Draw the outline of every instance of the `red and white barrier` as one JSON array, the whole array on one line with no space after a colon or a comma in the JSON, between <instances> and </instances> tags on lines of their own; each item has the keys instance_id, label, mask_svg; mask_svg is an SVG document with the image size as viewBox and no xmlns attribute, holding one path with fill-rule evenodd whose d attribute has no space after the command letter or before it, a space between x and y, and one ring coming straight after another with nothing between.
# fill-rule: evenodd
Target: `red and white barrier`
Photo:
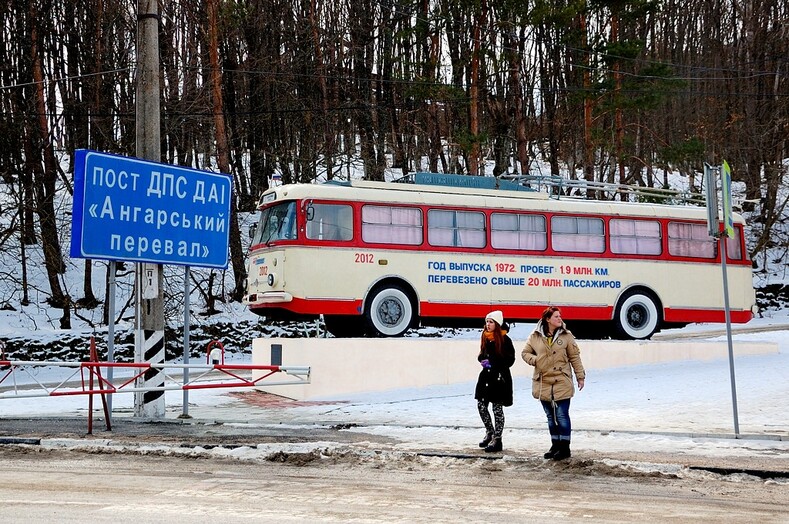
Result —
<instances>
[{"instance_id":1,"label":"red and white barrier","mask_svg":"<svg viewBox=\"0 0 789 524\"><path fill-rule=\"evenodd\" d=\"M224 364L224 347L218 342L221 352L219 363L191 364L139 362L114 362L98 361L94 340L91 340L91 360L86 362L38 361L4 360L5 356L0 354L0 399L88 395L89 434L92 430L93 395L102 395L108 431L110 428L110 416L105 395L122 393L180 391L214 388L234 388L255 387L264 381L269 386L304 384L310 383L310 367L254 364ZM46 384L39 380L33 370L44 367L71 370L70 374L55 384ZM144 376L149 370L155 370L164 375L164 379L159 386L145 385ZM268 379L285 374L286 379L278 380ZM108 379L106 371L113 369L112 379ZM115 370L126 370L116 375ZM212 343L208 349L209 356L211 351Z\"/></svg>"}]
</instances>

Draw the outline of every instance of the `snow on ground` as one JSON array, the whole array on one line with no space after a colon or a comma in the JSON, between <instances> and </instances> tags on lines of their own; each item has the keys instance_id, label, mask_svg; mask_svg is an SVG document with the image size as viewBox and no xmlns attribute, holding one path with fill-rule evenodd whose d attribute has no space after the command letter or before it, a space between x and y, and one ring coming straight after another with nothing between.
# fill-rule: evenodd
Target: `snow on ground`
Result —
<instances>
[{"instance_id":1,"label":"snow on ground","mask_svg":"<svg viewBox=\"0 0 789 524\"><path fill-rule=\"evenodd\" d=\"M753 356L735 356L734 364L739 438L734 438L734 411L728 358L712 361L688 361L589 371L585 389L572 400L573 448L607 452L671 452L733 457L775 456L777 467L789 468L789 378L789 316L755 320L747 326L775 331L736 333L743 326L735 326L734 341L763 341L778 344L779 353ZM249 425L291 425L305 429L311 425L343 425L350 431L397 439L399 450L472 450L483 433L473 397L473 382L454 385L359 394L275 407L255 407L229 395L227 390L210 389L189 391L189 412L195 419ZM549 443L542 408L531 396L528 378L515 378L515 404L505 410L507 422L504 436L505 448L514 451L540 450ZM87 416L87 402L84 396L0 400L0 422L3 417L40 416ZM133 411L133 394L115 394L113 400L114 416L129 416ZM182 391L166 392L167 418L175 418L182 410ZM719 333L726 325L693 325L675 334L699 337L706 331ZM52 381L54 370L38 369L35 375L16 379L21 383ZM269 453L274 449L296 449L288 443L248 449L250 455ZM533 326L514 326L513 338L523 340ZM472 331L458 336L470 339L479 335ZM708 339L726 342L726 336L713 335ZM243 355L232 355L234 362L249 359ZM312 442L311 449L325 445ZM515 366L526 366L519 359Z\"/></svg>"}]
</instances>

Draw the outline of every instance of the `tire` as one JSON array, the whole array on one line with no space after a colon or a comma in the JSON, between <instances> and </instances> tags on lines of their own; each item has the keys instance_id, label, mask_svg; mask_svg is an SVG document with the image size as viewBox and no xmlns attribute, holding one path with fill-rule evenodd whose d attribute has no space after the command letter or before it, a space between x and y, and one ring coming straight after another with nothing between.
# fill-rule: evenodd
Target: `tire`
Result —
<instances>
[{"instance_id":1,"label":"tire","mask_svg":"<svg viewBox=\"0 0 789 524\"><path fill-rule=\"evenodd\" d=\"M656 332L661 322L661 316L655 300L652 295L641 291L635 291L626 294L617 306L614 321L618 332L623 338L632 339L648 339Z\"/></svg>"},{"instance_id":2,"label":"tire","mask_svg":"<svg viewBox=\"0 0 789 524\"><path fill-rule=\"evenodd\" d=\"M362 337L365 331L362 317L349 315L324 315L324 321L326 330L336 338L347 338Z\"/></svg>"},{"instance_id":3,"label":"tire","mask_svg":"<svg viewBox=\"0 0 789 524\"><path fill-rule=\"evenodd\" d=\"M399 286L382 287L373 292L369 298L365 310L365 319L371 336L398 337L404 334L411 326L414 320L414 307L407 293Z\"/></svg>"}]
</instances>

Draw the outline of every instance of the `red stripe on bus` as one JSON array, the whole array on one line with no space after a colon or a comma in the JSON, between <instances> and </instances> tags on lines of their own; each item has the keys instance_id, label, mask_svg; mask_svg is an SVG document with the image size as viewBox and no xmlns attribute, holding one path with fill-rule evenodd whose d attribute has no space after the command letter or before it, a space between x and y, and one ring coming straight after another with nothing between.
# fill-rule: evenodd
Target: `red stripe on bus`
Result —
<instances>
[{"instance_id":1,"label":"red stripe on bus","mask_svg":"<svg viewBox=\"0 0 789 524\"><path fill-rule=\"evenodd\" d=\"M420 316L427 318L433 317L482 318L493 309L499 309L503 311L505 319L539 319L546 305L461 304L454 304L423 302L420 305ZM253 307L264 310L270 308L284 309L297 314L313 315L324 314L347 315L362 315L362 300L348 301L301 299L295 298L290 302L277 304L266 304ZM666 308L663 313L665 322L698 322L721 323L725 322L725 313L722 309L710 310L679 308ZM574 319L583 320L612 320L615 309L611 306L576 306L560 304L551 304L561 309L563 317L570 321ZM748 310L737 310L730 313L731 323L746 323L753 318L752 312Z\"/></svg>"},{"instance_id":2,"label":"red stripe on bus","mask_svg":"<svg viewBox=\"0 0 789 524\"><path fill-rule=\"evenodd\" d=\"M721 323L725 322L725 313L723 309L713 310L685 309L680 308L666 308L664 311L664 320L667 322L681 322L685 323L690 322L717 323ZM753 318L752 312L747 310L730 311L731 322L736 323L746 323Z\"/></svg>"},{"instance_id":3,"label":"red stripe on bus","mask_svg":"<svg viewBox=\"0 0 789 524\"><path fill-rule=\"evenodd\" d=\"M253 309L283 309L296 314L315 315L322 314L345 315L362 315L362 304L361 300L319 300L294 298L292 301L284 303L274 303L249 306Z\"/></svg>"}]
</instances>

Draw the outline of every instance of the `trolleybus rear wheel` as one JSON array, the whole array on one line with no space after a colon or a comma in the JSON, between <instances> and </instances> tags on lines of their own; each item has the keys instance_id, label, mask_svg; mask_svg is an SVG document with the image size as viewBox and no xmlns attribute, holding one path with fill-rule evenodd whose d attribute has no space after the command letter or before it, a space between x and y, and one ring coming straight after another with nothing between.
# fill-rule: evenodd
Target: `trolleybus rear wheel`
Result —
<instances>
[{"instance_id":1,"label":"trolleybus rear wheel","mask_svg":"<svg viewBox=\"0 0 789 524\"><path fill-rule=\"evenodd\" d=\"M657 330L660 324L660 315L656 300L652 295L645 291L638 290L626 293L616 308L615 325L620 335L630 339L646 339L651 337Z\"/></svg>"}]
</instances>

